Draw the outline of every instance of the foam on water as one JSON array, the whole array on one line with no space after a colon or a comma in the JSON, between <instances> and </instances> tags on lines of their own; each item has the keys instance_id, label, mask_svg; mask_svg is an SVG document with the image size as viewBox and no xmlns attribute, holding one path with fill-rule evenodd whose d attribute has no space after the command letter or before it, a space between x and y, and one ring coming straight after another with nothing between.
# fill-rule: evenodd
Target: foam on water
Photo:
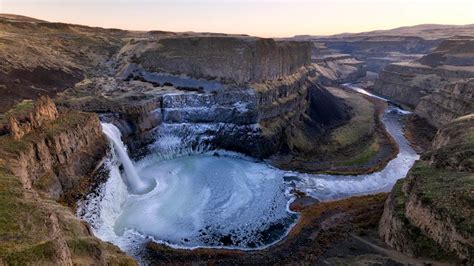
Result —
<instances>
[{"instance_id":1,"label":"foam on water","mask_svg":"<svg viewBox=\"0 0 474 266\"><path fill-rule=\"evenodd\" d=\"M391 106L384 114L383 121L388 131L400 146L400 153L382 171L368 175L350 176L314 175L276 169L263 162L254 160L235 153L221 152L216 156L210 149L205 138L197 141L192 132L206 132L206 126L180 124L163 126L157 133L157 139L151 148L160 153L150 155L138 162L132 162L128 156L117 129L107 124L103 124L104 131L113 145L115 153L106 163L106 167L110 172L108 181L100 187L98 193L89 195L87 200L79 204L78 214L90 223L96 236L117 245L132 255L136 255L139 248L147 241L152 240L175 247L187 248L202 247L221 247L247 249L258 249L272 244L284 237L297 219L297 215L289 211L288 206L292 199L290 192L294 187L319 200L329 200L382 191L389 191L397 179L404 177L418 156L404 137L400 119L406 112ZM158 184L146 193L139 195L130 193L126 184L141 187L134 182ZM124 165L124 172L120 171L119 165Z\"/></svg>"},{"instance_id":2,"label":"foam on water","mask_svg":"<svg viewBox=\"0 0 474 266\"><path fill-rule=\"evenodd\" d=\"M287 205L291 198L283 181L284 172L260 163L234 156L216 156L203 154L162 161L155 161L145 158L138 175L143 179L155 179L158 184L153 190L143 195L129 194L122 180L118 166L113 159L107 162L110 172L110 178L101 188L98 194L82 204L79 213L91 224L95 234L102 239L114 243L132 254L137 242L142 243L147 237L170 245L190 248L200 246L213 247L258 248L274 243L284 236L298 216L288 210Z\"/></svg>"},{"instance_id":3,"label":"foam on water","mask_svg":"<svg viewBox=\"0 0 474 266\"><path fill-rule=\"evenodd\" d=\"M150 179L146 180L142 179L137 173L132 161L129 157L126 147L121 139L121 134L119 129L115 125L108 123L101 123L103 132L107 137L113 146L115 151L119 157L122 164L124 168L126 175L126 180L129 187L130 192L136 194L144 194L152 190L156 184L155 180Z\"/></svg>"},{"instance_id":4,"label":"foam on water","mask_svg":"<svg viewBox=\"0 0 474 266\"><path fill-rule=\"evenodd\" d=\"M283 173L265 165L241 159L223 156L199 155L194 155L156 163L151 163L140 171L140 175L145 178L155 178L159 184L154 190L143 196L129 196L115 224L115 234L120 235L128 229L133 229L141 233L172 244L191 247L200 246L230 246L248 248L256 247L268 244L278 239L291 224L296 217L287 211L286 206L290 196L285 195L285 187L283 183ZM275 232L265 232L273 227L281 227L282 232L278 233L276 238L270 235Z\"/></svg>"}]
</instances>

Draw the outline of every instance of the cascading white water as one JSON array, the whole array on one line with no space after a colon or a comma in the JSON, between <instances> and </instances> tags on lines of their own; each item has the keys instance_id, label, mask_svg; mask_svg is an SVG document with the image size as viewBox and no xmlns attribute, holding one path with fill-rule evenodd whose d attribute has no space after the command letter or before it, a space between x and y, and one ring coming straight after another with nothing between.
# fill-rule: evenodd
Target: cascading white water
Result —
<instances>
[{"instance_id":1,"label":"cascading white water","mask_svg":"<svg viewBox=\"0 0 474 266\"><path fill-rule=\"evenodd\" d=\"M127 152L126 146L124 144L121 139L121 133L119 129L114 125L109 123L101 123L103 132L107 137L113 146L115 151L119 157L124 169L126 176L126 182L128 186L130 192L134 194L144 194L152 190L156 185L156 181L153 179L143 179L138 175L136 170Z\"/></svg>"},{"instance_id":2,"label":"cascading white water","mask_svg":"<svg viewBox=\"0 0 474 266\"><path fill-rule=\"evenodd\" d=\"M216 153L206 146L206 139L202 138L207 130L206 125L163 125L157 133L156 142L148 148L156 153L151 154L135 164L129 158L118 128L110 124L102 124L104 132L112 143L116 156L110 159L106 166L111 176L98 192L79 205L79 215L88 221L92 226L95 234L102 239L116 244L128 253L133 254L150 239L179 247L225 247L251 249L265 247L282 238L290 229L296 218L295 214L287 210L291 196L287 193L295 188L315 198L322 200L332 200L382 191L388 191L399 178L403 178L418 157L404 136L400 117L407 113L397 108L388 108L384 114L383 123L401 148L397 158L391 161L384 170L372 174L357 176L339 176L306 174L276 169L266 164L227 152ZM122 179L118 167L121 163L124 167L127 178ZM373 96L359 88L358 92ZM128 183L128 194L124 182Z\"/></svg>"}]
</instances>

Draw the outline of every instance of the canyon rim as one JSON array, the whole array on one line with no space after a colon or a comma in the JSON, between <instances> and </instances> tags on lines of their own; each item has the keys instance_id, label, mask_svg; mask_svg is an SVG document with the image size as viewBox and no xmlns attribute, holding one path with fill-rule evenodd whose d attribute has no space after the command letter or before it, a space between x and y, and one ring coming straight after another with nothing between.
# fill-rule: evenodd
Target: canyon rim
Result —
<instances>
[{"instance_id":1,"label":"canyon rim","mask_svg":"<svg viewBox=\"0 0 474 266\"><path fill-rule=\"evenodd\" d=\"M474 24L462 25L425 24L385 30L329 35L298 35L287 38L265 38L241 34L158 30L142 31L95 27L43 20L26 16L0 13L0 265L91 265L236 264L293 265L473 265L474 256Z\"/></svg>"}]
</instances>

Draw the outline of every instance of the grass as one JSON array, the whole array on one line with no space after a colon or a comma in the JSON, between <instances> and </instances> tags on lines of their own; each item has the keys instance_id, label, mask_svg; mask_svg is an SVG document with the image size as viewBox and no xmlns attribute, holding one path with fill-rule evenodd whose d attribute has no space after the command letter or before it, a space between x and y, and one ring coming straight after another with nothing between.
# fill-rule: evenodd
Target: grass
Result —
<instances>
[{"instance_id":1,"label":"grass","mask_svg":"<svg viewBox=\"0 0 474 266\"><path fill-rule=\"evenodd\" d=\"M48 171L48 172L43 175L34 182L34 187L40 190L47 190L52 187L56 180L54 177L54 172L51 170Z\"/></svg>"},{"instance_id":2,"label":"grass","mask_svg":"<svg viewBox=\"0 0 474 266\"><path fill-rule=\"evenodd\" d=\"M47 221L47 215L36 203L34 199L25 198L23 187L19 180L4 168L0 168L0 258L3 258L8 264L19 265L29 262L35 262L44 255L49 253L47 245L39 245L44 242L41 236L49 236L49 231L46 225Z\"/></svg>"},{"instance_id":3,"label":"grass","mask_svg":"<svg viewBox=\"0 0 474 266\"><path fill-rule=\"evenodd\" d=\"M88 120L93 119L93 114L78 112L68 112L68 113L61 115L57 120L48 122L43 125L40 130L36 130L26 135L19 140L15 140L8 136L0 136L0 157L5 157L16 156L27 149L31 145L45 139L52 139L60 133L65 131L80 127L81 125L85 125Z\"/></svg>"},{"instance_id":4,"label":"grass","mask_svg":"<svg viewBox=\"0 0 474 266\"><path fill-rule=\"evenodd\" d=\"M417 162L412 170L412 174L417 177L417 182L414 191L423 203L433 208L440 214L453 221L456 228L459 232L465 235L474 235L474 209L471 207L474 206L474 196L472 193L474 190L474 173L464 172L458 172L451 170L435 168L430 167L426 162Z\"/></svg>"},{"instance_id":5,"label":"grass","mask_svg":"<svg viewBox=\"0 0 474 266\"><path fill-rule=\"evenodd\" d=\"M18 103L15 107L11 109L7 112L2 114L0 114L0 126L1 124L5 124L7 123L9 118L12 117L20 117L28 115L29 112L33 111L34 107L34 102L31 100L23 100L22 102Z\"/></svg>"},{"instance_id":6,"label":"grass","mask_svg":"<svg viewBox=\"0 0 474 266\"><path fill-rule=\"evenodd\" d=\"M361 97L352 97L347 99L347 100L352 108L352 118L350 122L338 128L331 133L331 145L336 144L335 148L341 147L348 146L355 143L365 136L372 134L375 126L374 115L375 110L373 104ZM324 147L328 150L333 150L333 147Z\"/></svg>"},{"instance_id":7,"label":"grass","mask_svg":"<svg viewBox=\"0 0 474 266\"><path fill-rule=\"evenodd\" d=\"M365 164L369 162L378 154L380 146L376 140L372 142L372 143L367 149L356 155L353 159L346 161L341 162L337 165L340 166L347 166L345 167L354 166L360 166Z\"/></svg>"},{"instance_id":8,"label":"grass","mask_svg":"<svg viewBox=\"0 0 474 266\"><path fill-rule=\"evenodd\" d=\"M411 224L405 213L406 213L405 205L407 200L406 196L402 190L405 179L400 179L395 185L392 190L392 194L394 205L394 212L396 216L403 224L403 231L410 242L411 248L415 256L420 256L430 258L437 260L451 260L455 259L454 254L446 251L439 246L434 240L427 236L417 227Z\"/></svg>"},{"instance_id":9,"label":"grass","mask_svg":"<svg viewBox=\"0 0 474 266\"><path fill-rule=\"evenodd\" d=\"M86 265L95 264L103 257L109 265L135 265L134 261L116 248L97 239L85 233L84 225L77 219L73 215L69 209L55 201L45 199L35 196L23 188L19 178L7 169L6 165L19 154L26 151L36 142L44 140L66 130L73 130L83 125L86 120L91 119L91 114L71 112L61 116L58 120L45 124L40 130L36 130L17 141L8 136L0 136L0 264L13 265L51 265L57 263L58 257L58 250L61 244L53 233L54 222L50 215L55 214L58 219L59 233L67 242L72 255L73 262ZM38 188L46 188L50 185L52 173L47 173L34 184Z\"/></svg>"},{"instance_id":10,"label":"grass","mask_svg":"<svg viewBox=\"0 0 474 266\"><path fill-rule=\"evenodd\" d=\"M4 257L4 261L9 265L25 265L38 264L42 264L47 265L45 264L51 263L51 258L54 258L56 255L56 248L55 244L51 241L49 241L44 243L40 243L23 250L10 253Z\"/></svg>"}]
</instances>

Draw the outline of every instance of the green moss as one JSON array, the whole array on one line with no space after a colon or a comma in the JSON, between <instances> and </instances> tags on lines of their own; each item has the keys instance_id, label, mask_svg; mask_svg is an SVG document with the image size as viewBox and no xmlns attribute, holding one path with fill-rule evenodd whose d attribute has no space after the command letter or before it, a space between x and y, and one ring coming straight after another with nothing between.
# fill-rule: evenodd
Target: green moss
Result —
<instances>
[{"instance_id":1,"label":"green moss","mask_svg":"<svg viewBox=\"0 0 474 266\"><path fill-rule=\"evenodd\" d=\"M335 148L342 146L342 147L350 145L358 141L365 136L372 134L375 126L374 116L373 115L375 111L373 104L366 100L361 97L348 98L349 104L352 108L352 118L350 122L345 125L338 128L331 133L331 146L338 144ZM334 147L327 147L330 149L334 149Z\"/></svg>"},{"instance_id":2,"label":"green moss","mask_svg":"<svg viewBox=\"0 0 474 266\"><path fill-rule=\"evenodd\" d=\"M29 143L22 140L15 140L12 138L8 136L0 136L0 158L13 155L18 155L20 151L24 150L28 147Z\"/></svg>"},{"instance_id":3,"label":"green moss","mask_svg":"<svg viewBox=\"0 0 474 266\"><path fill-rule=\"evenodd\" d=\"M92 114L85 113L79 112L70 112L65 115L60 116L58 119L51 123L47 124L43 127L43 132L48 138L52 138L56 136L60 133L65 131L79 127L86 124L88 120L92 119Z\"/></svg>"},{"instance_id":4,"label":"green moss","mask_svg":"<svg viewBox=\"0 0 474 266\"><path fill-rule=\"evenodd\" d=\"M23 188L17 177L14 176L5 169L0 166L0 257L14 265L26 263L29 258L33 261L42 256L48 254L45 249L47 246L38 245L44 242L41 237L49 235L48 229L46 225L48 216L37 204L34 200L25 198Z\"/></svg>"}]
</instances>

